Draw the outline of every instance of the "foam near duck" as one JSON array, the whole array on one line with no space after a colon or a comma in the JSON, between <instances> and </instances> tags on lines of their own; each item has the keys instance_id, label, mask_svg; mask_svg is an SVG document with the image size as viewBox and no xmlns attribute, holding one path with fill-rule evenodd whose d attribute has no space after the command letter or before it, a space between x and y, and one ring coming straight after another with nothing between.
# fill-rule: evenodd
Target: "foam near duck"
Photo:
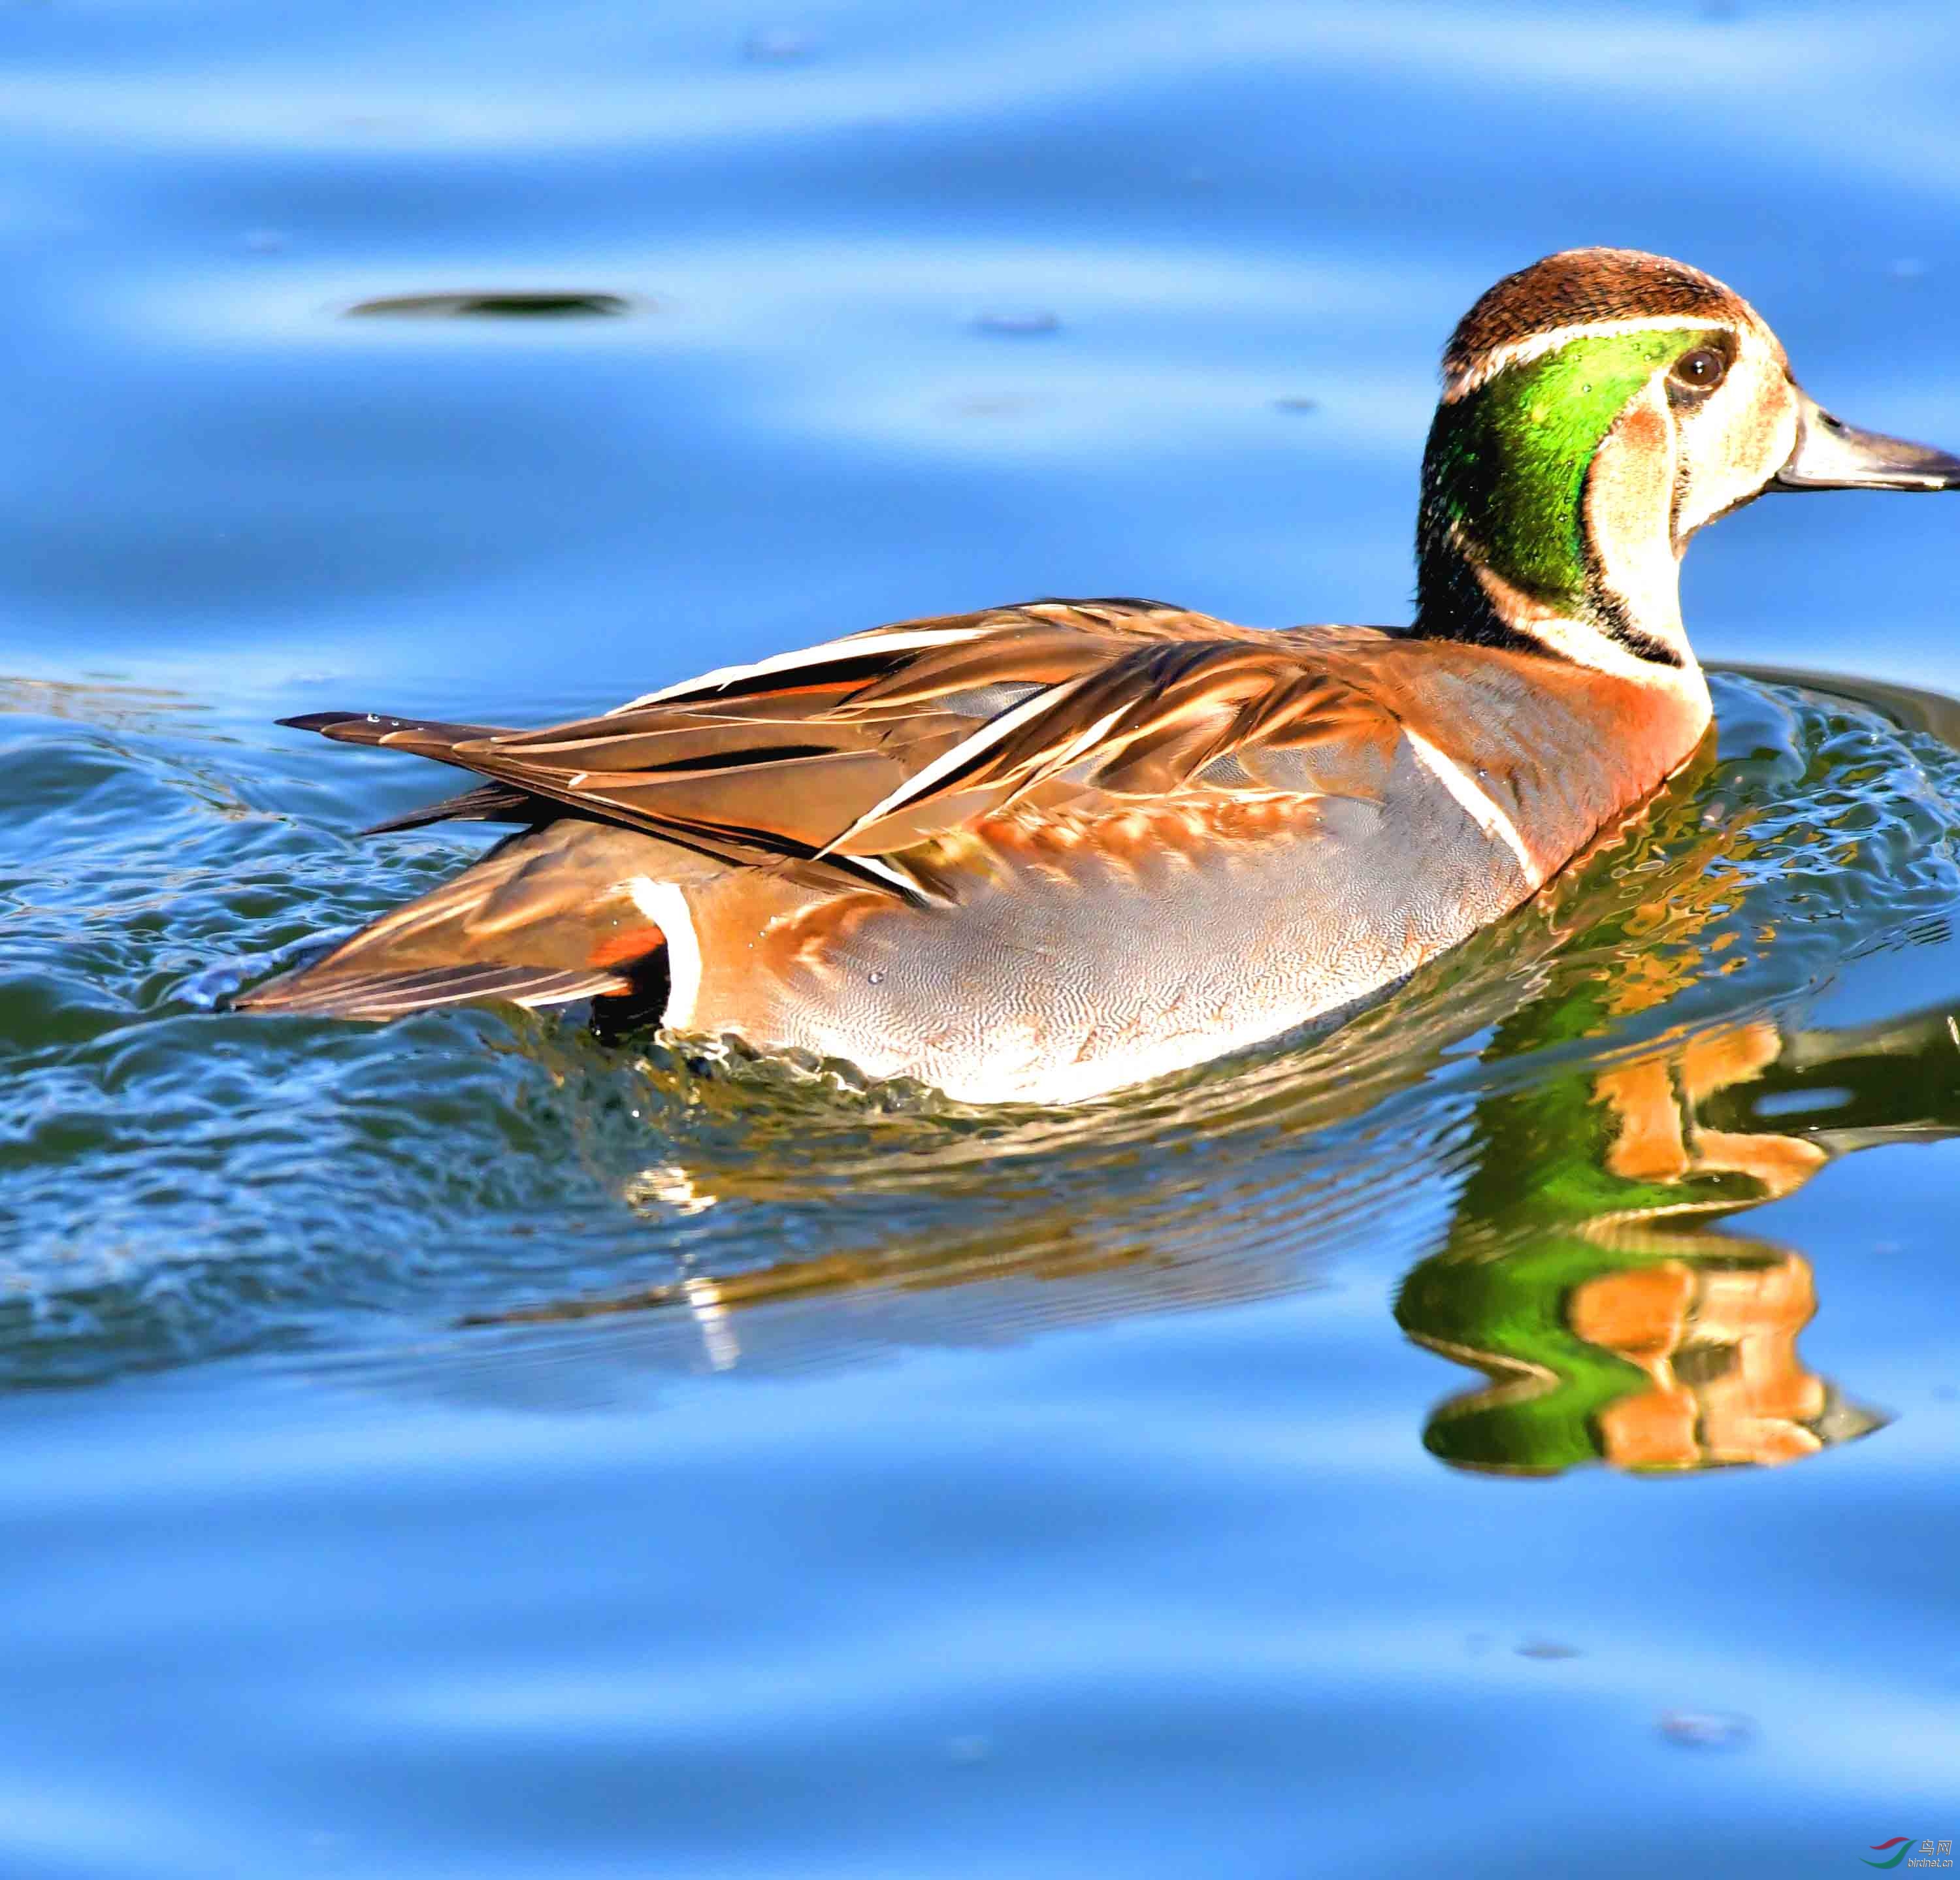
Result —
<instances>
[{"instance_id":1,"label":"foam near duck","mask_svg":"<svg viewBox=\"0 0 1960 1880\"><path fill-rule=\"evenodd\" d=\"M663 688L595 717L532 731L333 712L284 721L342 741L409 750L478 774L478 787L390 827L470 817L522 825L485 859L303 968L242 997L240 1007L374 1020L476 999L540 1006L594 997L657 1000L667 1028L849 1061L872 1077L912 1077L969 1101L1076 1102L1192 1065L1351 1006L1514 908L1688 759L1710 724L1709 695L1679 615L1678 558L1700 526L1771 490L1960 488L1960 458L1844 425L1799 389L1778 341L1745 301L1698 270L1645 253L1595 248L1554 255L1497 283L1452 336L1423 469L1414 624L1255 630L1148 600L1049 600L886 626Z\"/></svg>"}]
</instances>

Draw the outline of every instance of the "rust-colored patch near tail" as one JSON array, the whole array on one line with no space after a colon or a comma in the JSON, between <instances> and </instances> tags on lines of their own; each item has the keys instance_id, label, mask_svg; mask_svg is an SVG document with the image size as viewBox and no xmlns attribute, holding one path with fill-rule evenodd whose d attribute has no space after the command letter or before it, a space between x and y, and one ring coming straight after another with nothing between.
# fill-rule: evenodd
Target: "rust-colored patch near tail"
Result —
<instances>
[{"instance_id":1,"label":"rust-colored patch near tail","mask_svg":"<svg viewBox=\"0 0 1960 1880\"><path fill-rule=\"evenodd\" d=\"M666 935L657 926L648 925L626 929L598 941L588 953L587 964L595 969L612 967L647 958L666 945Z\"/></svg>"}]
</instances>

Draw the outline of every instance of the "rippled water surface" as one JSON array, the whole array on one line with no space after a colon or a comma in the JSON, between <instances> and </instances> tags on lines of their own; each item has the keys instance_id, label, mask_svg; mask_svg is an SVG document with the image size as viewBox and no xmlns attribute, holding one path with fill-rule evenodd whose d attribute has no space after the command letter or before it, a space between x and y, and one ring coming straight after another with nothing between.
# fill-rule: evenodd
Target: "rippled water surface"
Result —
<instances>
[{"instance_id":1,"label":"rippled water surface","mask_svg":"<svg viewBox=\"0 0 1960 1880\"><path fill-rule=\"evenodd\" d=\"M1149 593L1253 622L1403 617L1414 474L1442 335L1490 278L1551 247L1601 240L1674 251L1731 279L1777 326L1808 386L1857 422L1958 442L1959 21L1939 6L990 5L288 5L21 0L0 8L0 221L13 361L0 453L0 1872L39 1875L789 1874L1847 1873L1893 1836L1960 1838L1960 1372L1952 1260L1959 1151L1960 660L1952 572L1960 503L1848 496L1761 504L1697 544L1686 600L1716 681L1720 747L1549 893L1344 1028L1074 1112L995 1111L507 1010L432 1013L385 1029L229 1015L231 991L453 870L483 838L457 827L354 840L441 787L422 767L278 731L278 715L347 705L523 722L601 707L698 669L892 618L1055 593Z\"/></svg>"}]
</instances>

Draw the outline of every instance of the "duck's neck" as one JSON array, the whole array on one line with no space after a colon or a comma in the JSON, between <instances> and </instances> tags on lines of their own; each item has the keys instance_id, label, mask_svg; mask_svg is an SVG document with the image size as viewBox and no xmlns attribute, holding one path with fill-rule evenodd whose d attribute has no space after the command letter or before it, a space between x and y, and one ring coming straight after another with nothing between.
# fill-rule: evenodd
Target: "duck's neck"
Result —
<instances>
[{"instance_id":1,"label":"duck's neck","mask_svg":"<svg viewBox=\"0 0 1960 1880\"><path fill-rule=\"evenodd\" d=\"M1674 421L1654 375L1679 335L1622 334L1578 341L1446 398L1437 412L1425 455L1418 534L1418 635L1510 647L1575 662L1668 689L1704 689L1681 622L1675 523Z\"/></svg>"}]
</instances>

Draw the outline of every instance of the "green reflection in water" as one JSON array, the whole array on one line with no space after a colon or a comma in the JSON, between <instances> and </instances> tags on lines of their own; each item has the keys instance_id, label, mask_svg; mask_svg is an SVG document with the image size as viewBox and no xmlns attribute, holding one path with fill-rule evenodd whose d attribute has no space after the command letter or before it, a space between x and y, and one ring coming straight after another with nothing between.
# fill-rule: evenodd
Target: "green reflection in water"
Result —
<instances>
[{"instance_id":1,"label":"green reflection in water","mask_svg":"<svg viewBox=\"0 0 1960 1880\"><path fill-rule=\"evenodd\" d=\"M1444 1248L1408 1273L1397 1302L1396 1319L1412 1339L1489 1377L1489 1387L1451 1399L1431 1414L1424 1438L1430 1451L1457 1467L1542 1475L1601 1459L1628 1469L1669 1470L1793 1460L1877 1427L1883 1417L1847 1401L1803 1366L1796 1339L1816 1309L1810 1262L1776 1242L1714 1230L1722 1217L1793 1194L1842 1150L1960 1130L1960 1058L1949 1014L1937 1012L1859 1031L1784 1031L1765 1020L1701 1033L1677 1047L1478 1105L1479 1155Z\"/></svg>"}]
</instances>

